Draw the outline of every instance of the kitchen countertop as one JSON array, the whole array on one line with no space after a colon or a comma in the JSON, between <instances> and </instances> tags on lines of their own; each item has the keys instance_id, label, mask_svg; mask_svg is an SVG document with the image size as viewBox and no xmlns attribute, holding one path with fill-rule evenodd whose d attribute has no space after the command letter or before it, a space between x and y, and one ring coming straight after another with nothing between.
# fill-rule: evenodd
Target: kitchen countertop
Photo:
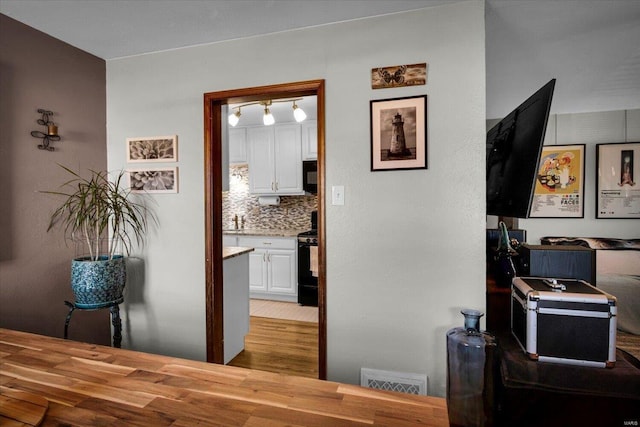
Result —
<instances>
[{"instance_id":1,"label":"kitchen countertop","mask_svg":"<svg viewBox=\"0 0 640 427\"><path fill-rule=\"evenodd\" d=\"M248 253L255 250L255 248L246 247L226 246L224 247L223 248L223 260L229 259L238 256Z\"/></svg>"},{"instance_id":2,"label":"kitchen countertop","mask_svg":"<svg viewBox=\"0 0 640 427\"><path fill-rule=\"evenodd\" d=\"M262 236L285 237L297 237L298 234L302 232L307 231L307 229L250 229L246 229L232 230L223 230L223 235L238 236Z\"/></svg>"}]
</instances>

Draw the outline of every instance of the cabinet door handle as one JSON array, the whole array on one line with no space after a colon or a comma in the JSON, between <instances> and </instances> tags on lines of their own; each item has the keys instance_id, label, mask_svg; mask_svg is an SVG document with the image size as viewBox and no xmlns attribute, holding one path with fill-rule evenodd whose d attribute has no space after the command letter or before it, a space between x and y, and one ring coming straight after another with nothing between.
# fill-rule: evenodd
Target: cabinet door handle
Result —
<instances>
[{"instance_id":1,"label":"cabinet door handle","mask_svg":"<svg viewBox=\"0 0 640 427\"><path fill-rule=\"evenodd\" d=\"M279 189L279 183L277 182L276 181L275 186L276 191L280 190Z\"/></svg>"},{"instance_id":2,"label":"cabinet door handle","mask_svg":"<svg viewBox=\"0 0 640 427\"><path fill-rule=\"evenodd\" d=\"M263 262L266 262L266 254L267 256L266 252L264 253L263 254Z\"/></svg>"},{"instance_id":3,"label":"cabinet door handle","mask_svg":"<svg viewBox=\"0 0 640 427\"><path fill-rule=\"evenodd\" d=\"M271 184L272 191L275 191L275 184L273 181Z\"/></svg>"},{"instance_id":4,"label":"cabinet door handle","mask_svg":"<svg viewBox=\"0 0 640 427\"><path fill-rule=\"evenodd\" d=\"M263 245L272 245L272 242L263 242Z\"/></svg>"}]
</instances>

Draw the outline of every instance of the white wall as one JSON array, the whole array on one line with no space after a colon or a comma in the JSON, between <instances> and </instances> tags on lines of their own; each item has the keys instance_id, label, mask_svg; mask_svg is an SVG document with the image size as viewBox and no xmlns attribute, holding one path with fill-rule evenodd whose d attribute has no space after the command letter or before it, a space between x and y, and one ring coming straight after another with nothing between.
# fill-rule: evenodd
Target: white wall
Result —
<instances>
[{"instance_id":1,"label":"white wall","mask_svg":"<svg viewBox=\"0 0 640 427\"><path fill-rule=\"evenodd\" d=\"M155 196L161 226L141 252L146 264L144 289L129 289L125 311L124 347L197 359L205 359L203 156L203 92L315 79L326 79L326 186L345 185L345 206L327 206L327 284L328 378L357 384L360 366L428 374L430 394L444 396L446 368L445 331L463 322L459 310L464 307L483 308L485 288L484 231L485 226L484 167L485 109L484 2L469 1L411 12L117 60L107 62L108 134L108 160L110 169L126 167L124 143L126 137L179 134L179 194ZM370 172L369 100L428 94L428 170ZM370 71L373 67L428 62L428 84L424 86L373 91L370 86Z\"/></svg>"},{"instance_id":2,"label":"white wall","mask_svg":"<svg viewBox=\"0 0 640 427\"><path fill-rule=\"evenodd\" d=\"M576 219L547 218L525 219L518 219L518 228L526 230L528 244L540 244L540 238L546 236L629 238L640 238L640 221L631 219L596 219L596 144L605 143L636 142L640 141L640 109L633 110L625 110L568 114L552 114L549 119L544 145L556 145L585 144L585 161L584 218ZM488 217L488 227L495 228L497 224L497 217ZM488 121L488 129L500 120L496 119Z\"/></svg>"}]
</instances>

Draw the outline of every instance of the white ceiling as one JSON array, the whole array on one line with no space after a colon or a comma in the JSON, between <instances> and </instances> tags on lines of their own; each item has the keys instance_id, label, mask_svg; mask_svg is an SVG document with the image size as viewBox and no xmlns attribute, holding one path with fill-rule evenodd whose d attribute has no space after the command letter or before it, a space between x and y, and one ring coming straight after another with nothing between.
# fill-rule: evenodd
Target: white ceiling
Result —
<instances>
[{"instance_id":1,"label":"white ceiling","mask_svg":"<svg viewBox=\"0 0 640 427\"><path fill-rule=\"evenodd\" d=\"M556 113L640 108L640 0L486 0L487 118L501 118L550 79L558 78L552 109ZM177 48L259 35L441 5L459 0L144 0L0 0L0 12L88 52L106 60Z\"/></svg>"}]
</instances>

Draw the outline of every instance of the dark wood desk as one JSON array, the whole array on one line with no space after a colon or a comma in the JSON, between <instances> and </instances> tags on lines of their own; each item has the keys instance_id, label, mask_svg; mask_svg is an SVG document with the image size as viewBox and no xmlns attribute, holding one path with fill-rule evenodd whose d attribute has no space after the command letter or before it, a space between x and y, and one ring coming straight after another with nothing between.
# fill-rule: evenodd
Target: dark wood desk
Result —
<instances>
[{"instance_id":1,"label":"dark wood desk","mask_svg":"<svg viewBox=\"0 0 640 427\"><path fill-rule=\"evenodd\" d=\"M507 427L517 426L522 427L611 426L637 425L640 421L640 362L631 355L619 349L616 354L616 365L612 368L602 368L539 362L533 361L528 358L510 334L498 335L500 367L498 392L500 412L497 425Z\"/></svg>"},{"instance_id":2,"label":"dark wood desk","mask_svg":"<svg viewBox=\"0 0 640 427\"><path fill-rule=\"evenodd\" d=\"M42 425L100 425L119 426L142 425L164 426L223 425L246 426L316 425L333 426L416 426L449 427L445 398L410 395L364 388L357 386L175 358L65 340L3 329L0 329L0 387L2 398L15 396L17 391L29 392L32 397L46 398L49 404ZM11 418L3 414L0 418L0 424Z\"/></svg>"}]
</instances>

